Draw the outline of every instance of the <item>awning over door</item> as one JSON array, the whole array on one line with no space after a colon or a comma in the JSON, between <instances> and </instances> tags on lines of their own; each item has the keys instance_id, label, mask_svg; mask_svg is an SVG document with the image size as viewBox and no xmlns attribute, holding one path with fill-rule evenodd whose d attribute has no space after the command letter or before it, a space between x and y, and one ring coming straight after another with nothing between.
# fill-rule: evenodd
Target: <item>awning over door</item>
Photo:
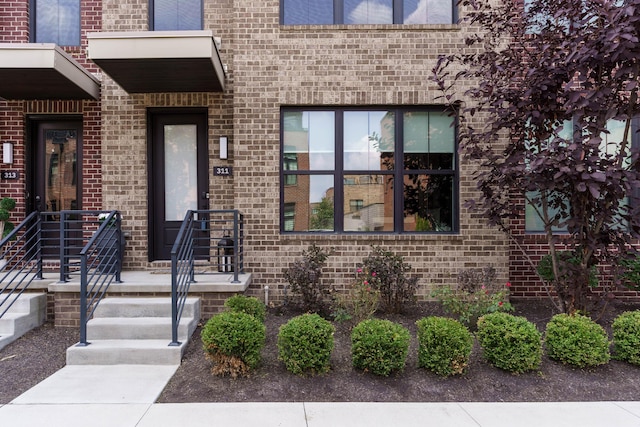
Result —
<instances>
[{"instance_id":1,"label":"awning over door","mask_svg":"<svg viewBox=\"0 0 640 427\"><path fill-rule=\"evenodd\" d=\"M100 82L94 75L84 68L68 54L55 44L30 43L0 43L0 98L11 100L52 99L100 99Z\"/></svg>"},{"instance_id":2,"label":"awning over door","mask_svg":"<svg viewBox=\"0 0 640 427\"><path fill-rule=\"evenodd\" d=\"M175 92L220 92L224 90L225 72L212 31L154 31L132 32L104 32L88 34L88 57L125 90L130 93Z\"/></svg>"}]
</instances>

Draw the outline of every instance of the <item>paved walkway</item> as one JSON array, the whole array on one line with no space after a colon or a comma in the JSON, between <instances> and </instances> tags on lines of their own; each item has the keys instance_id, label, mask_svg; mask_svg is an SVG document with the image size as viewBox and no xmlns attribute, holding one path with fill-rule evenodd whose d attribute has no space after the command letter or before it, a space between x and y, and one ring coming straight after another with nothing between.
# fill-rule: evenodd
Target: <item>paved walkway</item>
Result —
<instances>
[{"instance_id":1,"label":"paved walkway","mask_svg":"<svg viewBox=\"0 0 640 427\"><path fill-rule=\"evenodd\" d=\"M201 427L223 426L246 427L252 426L269 427L334 427L338 426L359 427L412 427L439 426L482 427L537 427L544 426L615 427L640 426L640 402L521 403L328 403L306 402L284 403L212 403L158 404L154 403L178 366L119 365L115 366L67 366L6 405L0 407L0 426L17 427L27 426L66 427Z\"/></svg>"}]
</instances>

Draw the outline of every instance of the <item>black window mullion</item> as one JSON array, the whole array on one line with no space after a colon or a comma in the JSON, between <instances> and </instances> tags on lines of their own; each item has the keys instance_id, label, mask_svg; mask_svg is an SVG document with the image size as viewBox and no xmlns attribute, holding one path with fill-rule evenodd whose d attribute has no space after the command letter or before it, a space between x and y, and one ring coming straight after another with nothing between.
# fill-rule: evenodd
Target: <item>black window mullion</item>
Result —
<instances>
[{"instance_id":1,"label":"black window mullion","mask_svg":"<svg viewBox=\"0 0 640 427\"><path fill-rule=\"evenodd\" d=\"M457 4L458 2L454 0L451 0L452 14L452 23L454 24L458 23L458 8Z\"/></svg>"},{"instance_id":2,"label":"black window mullion","mask_svg":"<svg viewBox=\"0 0 640 427\"><path fill-rule=\"evenodd\" d=\"M394 163L395 167L394 174L394 221L394 232L399 233L403 232L404 224L404 177L405 173L404 168L404 153L403 146L404 130L403 126L404 122L404 110L399 109L394 111L395 117L395 137Z\"/></svg>"},{"instance_id":3,"label":"black window mullion","mask_svg":"<svg viewBox=\"0 0 640 427\"><path fill-rule=\"evenodd\" d=\"M396 24L403 24L404 19L403 14L403 0L393 0L393 23Z\"/></svg>"},{"instance_id":4,"label":"black window mullion","mask_svg":"<svg viewBox=\"0 0 640 427\"><path fill-rule=\"evenodd\" d=\"M333 0L334 8L334 24L343 24L344 22L344 0Z\"/></svg>"},{"instance_id":5,"label":"black window mullion","mask_svg":"<svg viewBox=\"0 0 640 427\"><path fill-rule=\"evenodd\" d=\"M336 142L335 152L334 179L334 232L344 232L344 173L344 143L343 139L344 133L344 119L343 110L335 110L335 135L334 139Z\"/></svg>"}]
</instances>

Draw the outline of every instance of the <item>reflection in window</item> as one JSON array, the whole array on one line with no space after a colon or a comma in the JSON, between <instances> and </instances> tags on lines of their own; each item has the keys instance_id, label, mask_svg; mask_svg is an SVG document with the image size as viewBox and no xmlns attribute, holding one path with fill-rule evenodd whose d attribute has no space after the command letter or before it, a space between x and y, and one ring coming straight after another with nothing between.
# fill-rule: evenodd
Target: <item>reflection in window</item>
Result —
<instances>
[{"instance_id":1,"label":"reflection in window","mask_svg":"<svg viewBox=\"0 0 640 427\"><path fill-rule=\"evenodd\" d=\"M344 24L393 24L393 0L344 0Z\"/></svg>"},{"instance_id":2,"label":"reflection in window","mask_svg":"<svg viewBox=\"0 0 640 427\"><path fill-rule=\"evenodd\" d=\"M345 177L345 185L343 189L345 204L344 227L344 231L361 232L388 231L393 231L394 227L393 221L394 215L394 209L393 190L390 185L385 185L382 174L379 179L372 179L373 184L369 182L370 175L362 175L360 176L351 176ZM346 185L347 181L355 183L351 185Z\"/></svg>"},{"instance_id":3,"label":"reflection in window","mask_svg":"<svg viewBox=\"0 0 640 427\"><path fill-rule=\"evenodd\" d=\"M364 201L361 199L353 199L349 201L350 211L352 212L356 212L362 209L364 205Z\"/></svg>"},{"instance_id":4,"label":"reflection in window","mask_svg":"<svg viewBox=\"0 0 640 427\"><path fill-rule=\"evenodd\" d=\"M284 25L323 24L333 24L333 18L334 12L333 8L334 0L282 0L283 6L283 21Z\"/></svg>"},{"instance_id":5,"label":"reflection in window","mask_svg":"<svg viewBox=\"0 0 640 427\"><path fill-rule=\"evenodd\" d=\"M47 171L45 194L45 209L49 211L57 211L67 209L73 209L77 204L77 195L78 191L77 184L78 166L77 162L78 140L78 134L76 129L44 129L45 148L44 148Z\"/></svg>"},{"instance_id":6,"label":"reflection in window","mask_svg":"<svg viewBox=\"0 0 640 427\"><path fill-rule=\"evenodd\" d=\"M202 0L150 0L150 8L152 12L152 24L153 30L160 31L199 30L203 29L203 13Z\"/></svg>"},{"instance_id":7,"label":"reflection in window","mask_svg":"<svg viewBox=\"0 0 640 427\"><path fill-rule=\"evenodd\" d=\"M453 177L449 175L429 175L409 174L405 176L404 189L404 227L405 231L451 231L453 214Z\"/></svg>"},{"instance_id":8,"label":"reflection in window","mask_svg":"<svg viewBox=\"0 0 640 427\"><path fill-rule=\"evenodd\" d=\"M298 169L297 154L295 153L287 153L283 155L283 166L284 170L290 171L294 171ZM297 175L289 174L291 175L285 175L285 185L297 185Z\"/></svg>"},{"instance_id":9,"label":"reflection in window","mask_svg":"<svg viewBox=\"0 0 640 427\"><path fill-rule=\"evenodd\" d=\"M525 231L533 233L540 233L545 231L540 191L530 191L526 193L525 214ZM604 159L608 156L615 155L619 148L624 136L625 121L619 120L609 120L606 125L607 132L600 135L601 140L599 150L600 157ZM559 205L567 206L567 198L563 194L556 192L548 192L546 196L547 201L550 206L547 211L550 220L555 219L561 225L554 225L551 230L555 233L567 232L566 221L568 217L559 215L561 211ZM566 144L573 140L575 125L572 120L566 120L554 130L554 136L540 143L543 150L551 149L547 144L556 137L562 140L562 144ZM632 143L627 145L627 158L624 163L627 167L631 165L630 151L631 145L636 146L637 142L638 127L637 118L631 122L631 129L629 135ZM535 157L539 152L539 148L532 144L531 152ZM621 215L619 221L622 228L628 227ZM628 205L629 201L627 197L622 204L624 206Z\"/></svg>"},{"instance_id":10,"label":"reflection in window","mask_svg":"<svg viewBox=\"0 0 640 427\"><path fill-rule=\"evenodd\" d=\"M295 213L296 203L285 203L284 210L284 231L294 231L295 219Z\"/></svg>"},{"instance_id":11,"label":"reflection in window","mask_svg":"<svg viewBox=\"0 0 640 427\"><path fill-rule=\"evenodd\" d=\"M286 25L319 25L342 24L450 24L457 21L456 0L281 0L281 24Z\"/></svg>"},{"instance_id":12,"label":"reflection in window","mask_svg":"<svg viewBox=\"0 0 640 427\"><path fill-rule=\"evenodd\" d=\"M290 158L295 155L297 159L297 169L302 170L333 170L335 166L335 117L332 111L307 111L302 113L298 112L285 113L283 119L283 133L284 151L283 155Z\"/></svg>"},{"instance_id":13,"label":"reflection in window","mask_svg":"<svg viewBox=\"0 0 640 427\"><path fill-rule=\"evenodd\" d=\"M294 218L293 229L284 231L334 231L334 204L333 193L334 179L332 175L297 175L298 184L295 186L285 186L284 191L284 205L295 206L294 214L287 214Z\"/></svg>"},{"instance_id":14,"label":"reflection in window","mask_svg":"<svg viewBox=\"0 0 640 427\"><path fill-rule=\"evenodd\" d=\"M454 120L440 110L422 109L395 109L375 110L337 109L333 112L296 109L282 109L282 124L283 154L281 166L283 203L296 203L296 222L293 231L386 232L450 232L457 230L457 166ZM332 168L329 161L323 162L323 169L315 169L313 160L304 162L302 158L313 158L329 151L331 161L339 151L342 161ZM289 167L293 152L298 154L297 170ZM288 231L285 218L281 218L283 231ZM297 186L291 186L292 176L297 178ZM400 170L395 158L403 159ZM334 183L342 184L334 188Z\"/></svg>"},{"instance_id":15,"label":"reflection in window","mask_svg":"<svg viewBox=\"0 0 640 427\"><path fill-rule=\"evenodd\" d=\"M383 111L344 111L344 118L345 124L343 133L344 157L344 170L379 170L383 164L388 168L393 168L392 162L395 143L395 116L393 112Z\"/></svg>"},{"instance_id":16,"label":"reflection in window","mask_svg":"<svg viewBox=\"0 0 640 427\"><path fill-rule=\"evenodd\" d=\"M34 26L33 31L35 43L54 43L63 46L80 46L80 0L34 0L35 13L33 18Z\"/></svg>"},{"instance_id":17,"label":"reflection in window","mask_svg":"<svg viewBox=\"0 0 640 427\"><path fill-rule=\"evenodd\" d=\"M452 2L437 0L403 0L403 10L404 18L403 22L406 24L449 24L453 22L453 6Z\"/></svg>"}]
</instances>

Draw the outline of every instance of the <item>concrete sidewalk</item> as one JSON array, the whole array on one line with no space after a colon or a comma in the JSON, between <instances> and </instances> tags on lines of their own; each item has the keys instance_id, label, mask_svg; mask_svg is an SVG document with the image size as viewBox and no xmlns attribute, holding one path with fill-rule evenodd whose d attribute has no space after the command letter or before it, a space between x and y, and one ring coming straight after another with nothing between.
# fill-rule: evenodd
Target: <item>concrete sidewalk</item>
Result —
<instances>
[{"instance_id":1,"label":"concrete sidewalk","mask_svg":"<svg viewBox=\"0 0 640 427\"><path fill-rule=\"evenodd\" d=\"M67 366L4 406L0 407L0 426L15 427L27 426L68 427L174 427L226 426L245 427L253 426L310 427L330 427L341 426L358 427L393 426L412 427L416 426L509 427L569 426L592 427L612 426L619 427L640 427L640 402L485 403L475 402L453 403L332 403L306 402L284 403L210 403L158 404L154 403L178 366L117 365L113 366Z\"/></svg>"}]
</instances>

